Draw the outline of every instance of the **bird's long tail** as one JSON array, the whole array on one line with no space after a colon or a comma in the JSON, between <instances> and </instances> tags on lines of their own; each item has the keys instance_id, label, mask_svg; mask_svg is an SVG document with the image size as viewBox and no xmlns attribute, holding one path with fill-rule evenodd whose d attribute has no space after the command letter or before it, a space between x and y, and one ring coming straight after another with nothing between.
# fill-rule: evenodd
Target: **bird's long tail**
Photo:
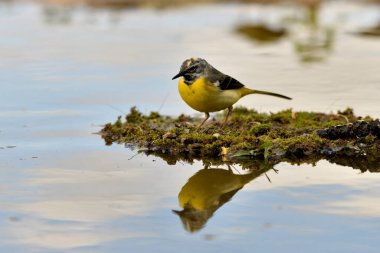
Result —
<instances>
[{"instance_id":1,"label":"bird's long tail","mask_svg":"<svg viewBox=\"0 0 380 253\"><path fill-rule=\"evenodd\" d=\"M242 90L242 96L244 96L250 94L261 94L273 96L285 99L291 100L293 98L291 98L287 96L276 93L264 91L250 89L245 87L243 87Z\"/></svg>"}]
</instances>

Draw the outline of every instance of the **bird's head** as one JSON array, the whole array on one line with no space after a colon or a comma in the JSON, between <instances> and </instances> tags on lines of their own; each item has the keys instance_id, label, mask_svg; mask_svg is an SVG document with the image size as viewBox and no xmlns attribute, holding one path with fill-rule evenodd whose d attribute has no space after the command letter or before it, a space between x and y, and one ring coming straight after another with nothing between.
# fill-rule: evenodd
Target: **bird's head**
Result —
<instances>
[{"instance_id":1,"label":"bird's head","mask_svg":"<svg viewBox=\"0 0 380 253\"><path fill-rule=\"evenodd\" d=\"M184 61L181 66L179 73L172 78L172 80L182 76L184 79L185 83L189 84L192 83L200 77L204 75L206 70L207 64L207 63L204 59L198 58L191 58Z\"/></svg>"}]
</instances>

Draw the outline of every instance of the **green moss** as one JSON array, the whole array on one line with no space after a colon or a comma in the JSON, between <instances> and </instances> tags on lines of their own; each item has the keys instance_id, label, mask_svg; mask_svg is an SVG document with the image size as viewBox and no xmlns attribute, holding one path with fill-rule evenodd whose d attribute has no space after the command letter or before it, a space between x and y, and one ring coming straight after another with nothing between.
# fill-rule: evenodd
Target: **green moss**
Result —
<instances>
[{"instance_id":1,"label":"green moss","mask_svg":"<svg viewBox=\"0 0 380 253\"><path fill-rule=\"evenodd\" d=\"M257 136L263 135L268 133L272 126L272 124L268 124L269 123L265 124L259 124L255 125L249 129L249 133L254 135Z\"/></svg>"},{"instance_id":2,"label":"green moss","mask_svg":"<svg viewBox=\"0 0 380 253\"><path fill-rule=\"evenodd\" d=\"M135 108L137 107L133 107L130 109L130 113L126 115L126 118L125 116L127 123L129 123L134 124L142 122L143 118L141 113Z\"/></svg>"},{"instance_id":3,"label":"green moss","mask_svg":"<svg viewBox=\"0 0 380 253\"><path fill-rule=\"evenodd\" d=\"M149 116L148 115L148 119L152 120L153 119L161 119L162 116L157 112L153 112L155 111L151 112Z\"/></svg>"},{"instance_id":4,"label":"green moss","mask_svg":"<svg viewBox=\"0 0 380 253\"><path fill-rule=\"evenodd\" d=\"M352 117L353 115L354 117L354 110L351 108L349 107L345 109L346 110L340 111L338 109L338 114Z\"/></svg>"},{"instance_id":5,"label":"green moss","mask_svg":"<svg viewBox=\"0 0 380 253\"><path fill-rule=\"evenodd\" d=\"M287 154L294 155L299 157L308 156L319 153L322 147L323 141L316 133L312 133L314 134L305 134L285 139L279 139L273 140L273 146L279 147L280 148L286 152Z\"/></svg>"},{"instance_id":6,"label":"green moss","mask_svg":"<svg viewBox=\"0 0 380 253\"><path fill-rule=\"evenodd\" d=\"M116 128L121 128L122 126L121 116L118 116L118 118L116 122L115 121L114 125Z\"/></svg>"},{"instance_id":7,"label":"green moss","mask_svg":"<svg viewBox=\"0 0 380 253\"><path fill-rule=\"evenodd\" d=\"M281 111L277 113L272 113L269 118L271 121L276 122L282 124L289 124L292 120L292 110L290 109L286 109L288 110Z\"/></svg>"},{"instance_id":8,"label":"green moss","mask_svg":"<svg viewBox=\"0 0 380 253\"><path fill-rule=\"evenodd\" d=\"M197 119L184 115L174 118L163 116L156 112L152 112L147 117L138 111L136 107L132 107L129 114L125 116L125 123L120 116L113 124L109 123L104 126L101 133L107 144L118 143L125 143L157 152L164 152L173 156L202 157L219 157L223 147L228 149L226 156L230 158L243 157L254 157L268 160L289 159L313 157L332 151L339 152L345 148L352 153L359 145L366 146L368 151L375 152L372 144L380 142L376 136L369 135L360 139L353 139L348 147L346 140L330 140L322 138L317 134L317 130L348 123L347 121L353 122L358 119L350 108L336 114L329 114L309 112L295 112L290 109L274 113L262 113L242 107L234 109L232 116L225 127L222 127L223 114L216 114L217 120L211 120L201 129L197 131L196 126L201 119Z\"/></svg>"}]
</instances>

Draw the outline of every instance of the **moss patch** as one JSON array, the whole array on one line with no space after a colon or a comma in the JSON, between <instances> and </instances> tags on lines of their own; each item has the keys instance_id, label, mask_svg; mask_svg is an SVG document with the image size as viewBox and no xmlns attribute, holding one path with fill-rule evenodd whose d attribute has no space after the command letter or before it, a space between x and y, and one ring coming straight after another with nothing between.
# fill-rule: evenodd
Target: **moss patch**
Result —
<instances>
[{"instance_id":1,"label":"moss patch","mask_svg":"<svg viewBox=\"0 0 380 253\"><path fill-rule=\"evenodd\" d=\"M163 116L156 112L144 115L133 106L128 115L118 118L115 123L107 123L100 132L107 145L114 143L133 145L149 153L164 154L167 160L169 156L175 159L217 159L244 160L261 159L271 163L276 163L282 161L296 162L301 160L332 159L346 157L354 157L369 158L372 162L380 160L380 122L369 117L362 118L354 115L353 110L349 108L336 114L329 114L310 112L295 112L290 109L274 113L258 113L257 111L241 107L234 109L232 116L224 128L221 124L224 114L218 114L201 129L195 129L201 119L183 115L175 118Z\"/></svg>"}]
</instances>

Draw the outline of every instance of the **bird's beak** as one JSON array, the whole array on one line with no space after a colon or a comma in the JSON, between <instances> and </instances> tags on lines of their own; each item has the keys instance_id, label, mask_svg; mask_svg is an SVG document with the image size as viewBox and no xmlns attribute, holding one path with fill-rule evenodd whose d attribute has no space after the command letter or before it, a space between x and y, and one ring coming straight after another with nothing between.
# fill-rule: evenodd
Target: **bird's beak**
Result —
<instances>
[{"instance_id":1,"label":"bird's beak","mask_svg":"<svg viewBox=\"0 0 380 253\"><path fill-rule=\"evenodd\" d=\"M173 80L184 75L186 71L187 70L185 70L180 72L171 79Z\"/></svg>"}]
</instances>

